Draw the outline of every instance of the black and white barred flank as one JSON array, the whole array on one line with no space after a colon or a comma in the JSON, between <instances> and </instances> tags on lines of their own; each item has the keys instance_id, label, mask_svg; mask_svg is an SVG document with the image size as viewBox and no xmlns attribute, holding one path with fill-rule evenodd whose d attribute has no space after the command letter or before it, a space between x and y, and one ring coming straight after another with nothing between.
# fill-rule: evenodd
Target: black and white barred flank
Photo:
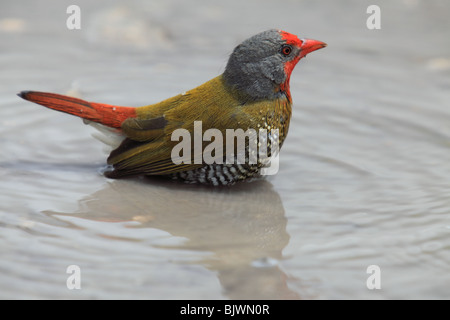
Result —
<instances>
[{"instance_id":1,"label":"black and white barred flank","mask_svg":"<svg viewBox=\"0 0 450 320\"><path fill-rule=\"evenodd\" d=\"M257 178L261 177L261 165L237 164L210 164L193 170L175 173L170 176L174 179L178 179L183 180L188 183L194 183L207 184L216 186L223 185L231 185L237 182L251 178Z\"/></svg>"},{"instance_id":2,"label":"black and white barred flank","mask_svg":"<svg viewBox=\"0 0 450 320\"><path fill-rule=\"evenodd\" d=\"M266 154L261 155L255 150L249 150L248 143L244 150L243 155L245 159L244 163L239 163L237 155L234 159L231 163L221 163L205 164L203 167L192 170L174 173L170 176L174 179L184 180L187 183L193 183L206 184L215 186L224 185L232 185L240 181L259 178L262 177L261 170L271 165L271 157L278 155L280 146L279 140L278 129L274 132L270 132L265 136L257 137L258 143L267 145ZM253 160L257 159L256 163L250 161L250 156Z\"/></svg>"}]
</instances>

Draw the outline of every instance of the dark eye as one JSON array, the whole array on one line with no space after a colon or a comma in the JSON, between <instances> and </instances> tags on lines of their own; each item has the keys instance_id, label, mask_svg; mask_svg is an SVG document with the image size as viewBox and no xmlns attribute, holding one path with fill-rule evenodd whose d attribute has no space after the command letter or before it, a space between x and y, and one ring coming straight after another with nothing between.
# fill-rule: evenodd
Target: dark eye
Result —
<instances>
[{"instance_id":1,"label":"dark eye","mask_svg":"<svg viewBox=\"0 0 450 320\"><path fill-rule=\"evenodd\" d=\"M288 56L292 51L292 47L288 45L283 45L281 48L281 53L286 56Z\"/></svg>"}]
</instances>

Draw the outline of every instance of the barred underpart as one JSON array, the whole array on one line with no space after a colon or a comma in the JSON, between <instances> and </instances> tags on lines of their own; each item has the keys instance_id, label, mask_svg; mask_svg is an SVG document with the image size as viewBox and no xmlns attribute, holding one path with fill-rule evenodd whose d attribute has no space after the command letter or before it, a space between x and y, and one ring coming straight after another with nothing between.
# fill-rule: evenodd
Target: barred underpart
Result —
<instances>
[{"instance_id":1,"label":"barred underpart","mask_svg":"<svg viewBox=\"0 0 450 320\"><path fill-rule=\"evenodd\" d=\"M231 185L237 182L251 178L257 178L261 177L260 173L261 165L237 164L212 164L193 170L175 173L170 176L174 179L178 179L183 180L188 183L194 183L207 184L216 186L223 185Z\"/></svg>"}]
</instances>

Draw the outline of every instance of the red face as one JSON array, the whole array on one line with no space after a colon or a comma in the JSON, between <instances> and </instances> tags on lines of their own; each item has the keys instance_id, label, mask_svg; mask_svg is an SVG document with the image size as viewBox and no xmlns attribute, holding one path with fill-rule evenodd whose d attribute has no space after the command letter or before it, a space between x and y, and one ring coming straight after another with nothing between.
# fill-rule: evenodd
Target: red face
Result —
<instances>
[{"instance_id":1,"label":"red face","mask_svg":"<svg viewBox=\"0 0 450 320\"><path fill-rule=\"evenodd\" d=\"M317 40L309 39L299 39L297 36L284 31L280 30L281 38L285 41L287 45L294 47L298 50L298 54L292 57L292 59L286 62L285 61L284 69L286 76L286 81L279 87L288 94L288 98L290 99L289 83L291 73L296 65L300 59L304 57L309 53L322 48L326 46L326 43Z\"/></svg>"}]
</instances>

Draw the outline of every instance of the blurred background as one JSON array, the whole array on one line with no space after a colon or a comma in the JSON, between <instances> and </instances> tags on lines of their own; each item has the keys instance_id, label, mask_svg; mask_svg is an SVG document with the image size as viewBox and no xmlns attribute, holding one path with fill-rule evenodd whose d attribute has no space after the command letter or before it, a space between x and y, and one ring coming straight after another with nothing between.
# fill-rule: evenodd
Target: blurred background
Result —
<instances>
[{"instance_id":1,"label":"blurred background","mask_svg":"<svg viewBox=\"0 0 450 320\"><path fill-rule=\"evenodd\" d=\"M408 299L427 298L448 299L450 295L450 38L450 1L440 0L317 1L307 0L262 1L136 1L92 1L8 0L0 2L0 298L18 299ZM79 119L26 102L15 95L22 90L38 90L72 95L91 101L118 105L139 106L157 102L192 88L222 73L230 53L237 44L254 34L273 28L326 42L328 47L312 54L300 62L291 76L293 111L289 135L281 151L279 173L266 180L214 189L151 179L108 180L100 172L107 157L100 142L90 137L94 130ZM379 265L381 272L381 290L369 290L366 285L368 265ZM69 30L66 25L68 7L74 3L81 8L81 29ZM68 265L81 267L81 290L69 290L66 285ZM367 29L367 6L374 4L381 8L381 29Z\"/></svg>"}]
</instances>

